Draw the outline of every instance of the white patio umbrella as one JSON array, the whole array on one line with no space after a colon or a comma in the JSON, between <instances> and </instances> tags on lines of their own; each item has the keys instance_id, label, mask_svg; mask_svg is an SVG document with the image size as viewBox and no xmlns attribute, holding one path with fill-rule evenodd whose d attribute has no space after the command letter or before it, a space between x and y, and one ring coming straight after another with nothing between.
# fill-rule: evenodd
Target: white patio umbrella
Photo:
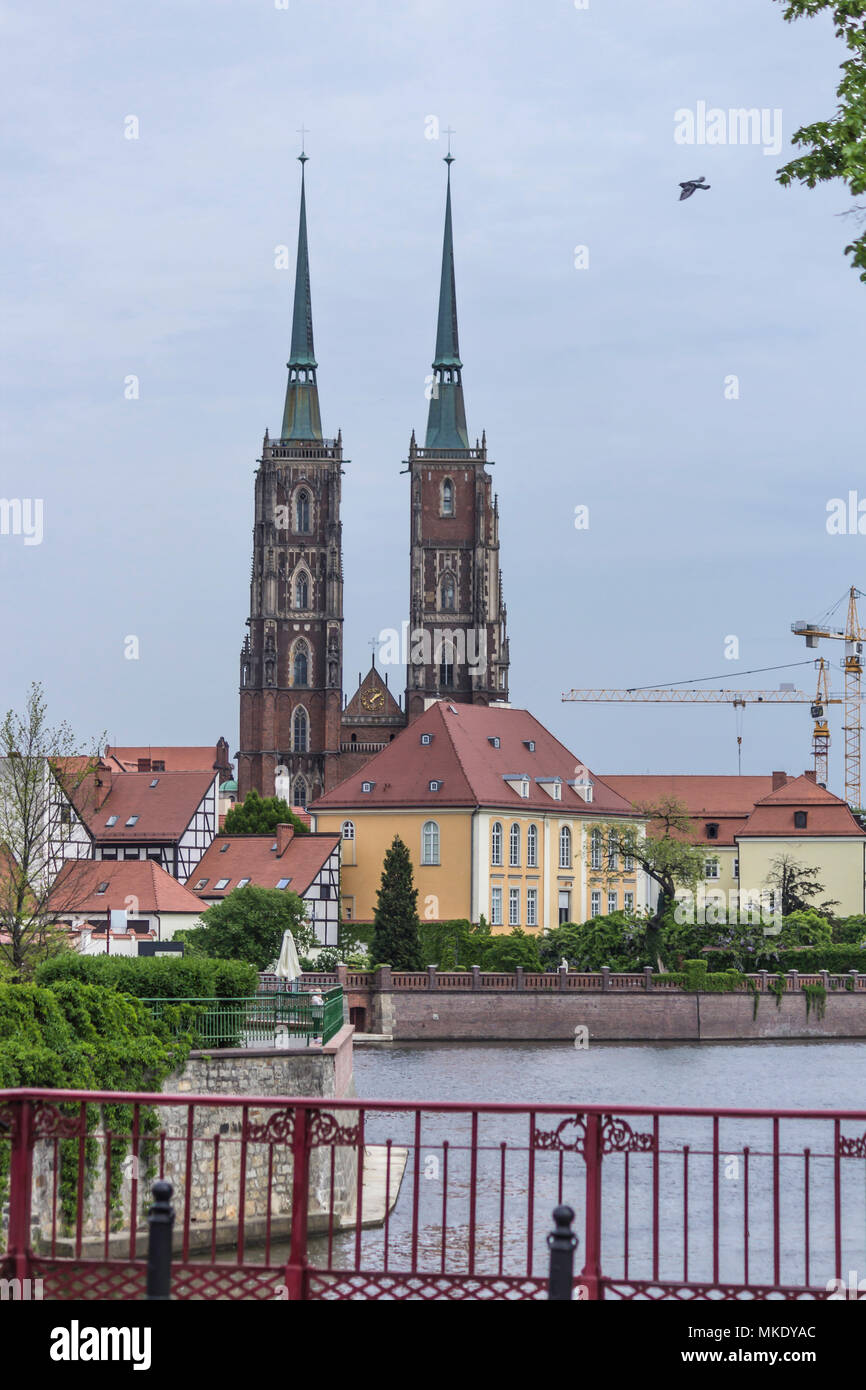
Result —
<instances>
[{"instance_id":1,"label":"white patio umbrella","mask_svg":"<svg viewBox=\"0 0 866 1390\"><path fill-rule=\"evenodd\" d=\"M301 975L301 968L293 936L290 930L285 930L283 937L280 953L276 966L275 973L278 979L285 980L288 986L293 981L299 979Z\"/></svg>"}]
</instances>

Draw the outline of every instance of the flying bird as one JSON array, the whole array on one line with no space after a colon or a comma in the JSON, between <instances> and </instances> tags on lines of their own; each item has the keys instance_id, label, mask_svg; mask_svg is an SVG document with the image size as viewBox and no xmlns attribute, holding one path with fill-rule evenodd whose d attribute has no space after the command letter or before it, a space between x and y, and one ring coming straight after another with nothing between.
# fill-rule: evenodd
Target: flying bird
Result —
<instances>
[{"instance_id":1,"label":"flying bird","mask_svg":"<svg viewBox=\"0 0 866 1390\"><path fill-rule=\"evenodd\" d=\"M679 200L682 201L690 197L697 188L707 192L711 186L705 183L705 176L701 176L699 179L686 181L680 183L681 192Z\"/></svg>"}]
</instances>

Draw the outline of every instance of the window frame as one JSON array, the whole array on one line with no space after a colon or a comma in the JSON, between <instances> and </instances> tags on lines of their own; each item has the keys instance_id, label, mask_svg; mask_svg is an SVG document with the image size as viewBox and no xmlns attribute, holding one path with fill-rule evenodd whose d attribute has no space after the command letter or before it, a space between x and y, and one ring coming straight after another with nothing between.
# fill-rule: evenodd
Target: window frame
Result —
<instances>
[{"instance_id":1,"label":"window frame","mask_svg":"<svg viewBox=\"0 0 866 1390\"><path fill-rule=\"evenodd\" d=\"M421 833L421 866L426 867L434 867L441 865L441 841L439 823L430 818L422 824Z\"/></svg>"}]
</instances>

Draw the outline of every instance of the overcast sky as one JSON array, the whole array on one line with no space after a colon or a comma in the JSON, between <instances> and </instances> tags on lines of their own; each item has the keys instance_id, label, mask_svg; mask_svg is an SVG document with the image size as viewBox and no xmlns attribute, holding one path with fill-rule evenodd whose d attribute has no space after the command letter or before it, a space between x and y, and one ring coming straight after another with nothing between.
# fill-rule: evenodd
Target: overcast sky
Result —
<instances>
[{"instance_id":1,"label":"overcast sky","mask_svg":"<svg viewBox=\"0 0 866 1390\"><path fill-rule=\"evenodd\" d=\"M832 115L841 48L824 20L786 25L774 0L538 0L287 0L150 0L145 4L20 0L2 5L3 403L2 497L43 500L43 543L0 534L3 629L0 707L21 706L30 679L45 681L52 716L120 743L237 743L238 655L248 611L254 469L265 427L280 428L299 198L298 127L305 125L313 309L324 434L344 437L345 690L370 663L370 639L408 616L408 492L401 470L412 428L423 432L435 326L444 199L444 127L452 125L457 292L469 435L486 432L499 499L513 703L528 707L597 772L736 772L735 720L730 707L562 705L569 686L635 686L719 675L718 685L814 684L811 666L738 678L738 671L807 659L789 624L824 612L852 583L866 585L862 536L827 535L827 500L866 486L862 464L866 290L842 254L852 230L844 188L782 190L773 178L798 124ZM806 768L812 734L808 707L746 711L743 772ZM753 144L678 145L675 114L699 105L781 112L781 153ZM841 717L832 713L831 786L841 791ZM713 187L680 204L678 182L703 175ZM287 243L292 270L275 269L275 248ZM826 643L838 687L841 643ZM575 506L589 507L589 530L575 530ZM725 399L727 377L738 377L739 399ZM739 639L739 661L725 659L729 636ZM126 638L138 638L139 659L125 659Z\"/></svg>"}]
</instances>

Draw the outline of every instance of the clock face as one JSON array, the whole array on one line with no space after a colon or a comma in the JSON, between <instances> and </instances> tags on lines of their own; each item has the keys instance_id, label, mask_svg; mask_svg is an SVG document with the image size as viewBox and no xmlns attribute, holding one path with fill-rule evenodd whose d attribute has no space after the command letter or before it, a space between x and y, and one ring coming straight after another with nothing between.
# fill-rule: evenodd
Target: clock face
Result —
<instances>
[{"instance_id":1,"label":"clock face","mask_svg":"<svg viewBox=\"0 0 866 1390\"><path fill-rule=\"evenodd\" d=\"M364 692L361 698L362 707L369 712L373 713L382 711L384 707L384 691L380 688L374 688Z\"/></svg>"}]
</instances>

